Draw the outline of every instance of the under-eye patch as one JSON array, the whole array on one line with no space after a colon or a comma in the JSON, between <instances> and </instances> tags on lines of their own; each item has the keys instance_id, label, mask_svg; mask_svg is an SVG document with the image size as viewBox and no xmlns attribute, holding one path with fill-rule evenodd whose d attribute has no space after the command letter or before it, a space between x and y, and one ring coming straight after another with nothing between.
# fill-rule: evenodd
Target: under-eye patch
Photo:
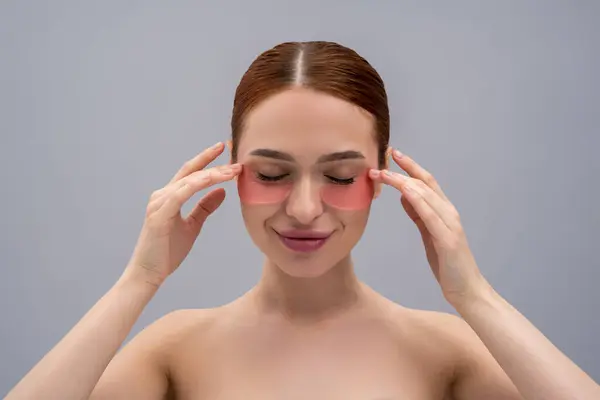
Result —
<instances>
[{"instance_id":1,"label":"under-eye patch","mask_svg":"<svg viewBox=\"0 0 600 400\"><path fill-rule=\"evenodd\" d=\"M341 182L329 181L324 184L321 189L321 197L324 203L332 207L345 210L358 210L366 208L370 205L374 195L374 183L368 175L368 169L363 170L350 181Z\"/></svg>"},{"instance_id":2,"label":"under-eye patch","mask_svg":"<svg viewBox=\"0 0 600 400\"><path fill-rule=\"evenodd\" d=\"M294 182L289 174L269 175L261 174L250 166L245 165L237 180L239 197L242 203L250 205L256 205L277 204L285 201L293 190ZM366 168L352 178L341 179L325 175L319 189L322 201L332 207L344 210L360 210L368 207L373 199L374 191L373 181L368 177L368 169Z\"/></svg>"},{"instance_id":3,"label":"under-eye patch","mask_svg":"<svg viewBox=\"0 0 600 400\"><path fill-rule=\"evenodd\" d=\"M274 204L282 202L286 199L291 191L293 185L292 181L288 179L283 175L265 175L256 171L249 166L244 165L242 171L237 179L238 193L242 203L253 205L266 204Z\"/></svg>"}]
</instances>

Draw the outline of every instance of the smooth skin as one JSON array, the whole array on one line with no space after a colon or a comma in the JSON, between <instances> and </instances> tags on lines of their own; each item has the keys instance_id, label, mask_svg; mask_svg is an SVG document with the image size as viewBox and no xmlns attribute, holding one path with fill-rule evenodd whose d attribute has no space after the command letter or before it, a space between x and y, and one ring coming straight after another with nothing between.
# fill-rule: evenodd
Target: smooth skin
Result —
<instances>
[{"instance_id":1,"label":"smooth skin","mask_svg":"<svg viewBox=\"0 0 600 400\"><path fill-rule=\"evenodd\" d=\"M184 218L181 214L181 208L196 192L233 179L242 170L239 165L227 165L205 169L224 149L223 143L218 143L185 163L168 184L151 195L147 208L144 224L132 258L119 280L63 339L26 375L8 395L5 399L88 399L90 395L111 360L129 333L139 316L166 278L175 271L190 251L207 217L218 208L225 198L225 192L222 188L214 189L201 198L189 215ZM165 330L176 316L168 316L154 328L138 336L123 356L117 358L113 371L123 370L128 382L111 385L115 373L109 370L107 376L92 398L123 399L143 399L162 398L167 389L166 370L159 355L170 333ZM127 355L136 349L142 350L132 358ZM128 359L131 365L122 365L122 359Z\"/></svg>"},{"instance_id":2,"label":"smooth skin","mask_svg":"<svg viewBox=\"0 0 600 400\"><path fill-rule=\"evenodd\" d=\"M266 280L238 299L220 308L204 310L182 310L167 315L144 330L117 353L142 311L168 276L178 268L192 247L207 217L218 208L226 196L223 188L210 190L187 216L181 216L181 207L197 192L235 178L243 168L236 163L207 168L225 149L221 142L184 164L165 187L151 194L143 228L129 264L118 281L81 320L9 393L5 399L173 399L316 399L339 400L448 399L464 400L497 399L600 399L600 387L544 337L529 321L497 294L481 274L471 252L457 212L432 176L409 157L393 151L392 159L407 175L374 169L369 173L378 186L390 186L400 191L402 205L422 235L429 264L447 301L458 311L462 318L440 313L406 309L386 299L354 278L346 258L315 279L293 277L268 264ZM297 195L287 213L309 219L310 198ZM344 247L344 240L358 240L358 234L342 235L335 246ZM315 105L312 94L293 100ZM306 270L291 264L286 267L295 274ZM300 107L291 107L291 116L299 114ZM307 139L306 147L317 142ZM283 126L297 126L284 121ZM327 220L337 227L335 219Z\"/></svg>"},{"instance_id":3,"label":"smooth skin","mask_svg":"<svg viewBox=\"0 0 600 400\"><path fill-rule=\"evenodd\" d=\"M399 190L402 194L402 205L421 233L429 263L446 299L459 313L475 332L517 388L524 399L587 399L600 398L600 388L594 381L563 354L521 314L503 299L484 279L469 248L460 220L459 213L445 195L434 177L410 158L397 151L392 152L394 160L409 176L387 171L372 171L371 176ZM476 381L478 377L468 376L457 385L458 398L492 398L493 393L485 393Z\"/></svg>"}]
</instances>

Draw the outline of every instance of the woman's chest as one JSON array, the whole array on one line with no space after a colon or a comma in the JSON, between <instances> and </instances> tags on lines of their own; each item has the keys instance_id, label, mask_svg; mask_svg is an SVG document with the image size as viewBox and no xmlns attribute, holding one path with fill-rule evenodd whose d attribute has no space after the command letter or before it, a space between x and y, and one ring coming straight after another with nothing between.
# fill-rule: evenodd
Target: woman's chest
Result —
<instances>
[{"instance_id":1,"label":"woman's chest","mask_svg":"<svg viewBox=\"0 0 600 400\"><path fill-rule=\"evenodd\" d=\"M436 360L427 350L421 353L409 345L404 346L384 335L365 334L311 336L297 341L275 336L257 337L251 334L242 340L229 337L198 350L191 346L178 362L173 382L178 399L267 400L321 400L364 400L443 399L450 382L450 375L442 359Z\"/></svg>"}]
</instances>

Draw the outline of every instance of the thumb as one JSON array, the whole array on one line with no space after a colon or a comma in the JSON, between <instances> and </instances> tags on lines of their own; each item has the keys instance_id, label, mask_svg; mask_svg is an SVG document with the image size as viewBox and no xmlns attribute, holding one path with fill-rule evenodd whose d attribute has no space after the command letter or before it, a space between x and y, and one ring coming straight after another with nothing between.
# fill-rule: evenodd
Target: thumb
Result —
<instances>
[{"instance_id":1,"label":"thumb","mask_svg":"<svg viewBox=\"0 0 600 400\"><path fill-rule=\"evenodd\" d=\"M225 190L222 188L218 188L211 191L202 197L190 213L186 219L186 222L193 227L199 232L207 218L211 214L221 205L225 198Z\"/></svg>"}]
</instances>

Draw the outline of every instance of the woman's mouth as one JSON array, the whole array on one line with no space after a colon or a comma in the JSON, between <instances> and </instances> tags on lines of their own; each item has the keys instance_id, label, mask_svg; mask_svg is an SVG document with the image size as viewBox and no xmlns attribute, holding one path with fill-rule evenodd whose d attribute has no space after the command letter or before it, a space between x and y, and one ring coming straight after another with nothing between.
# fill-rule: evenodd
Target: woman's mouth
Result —
<instances>
[{"instance_id":1,"label":"woman's mouth","mask_svg":"<svg viewBox=\"0 0 600 400\"><path fill-rule=\"evenodd\" d=\"M315 231L308 231L294 230L292 231L276 232L284 245L292 251L306 253L315 251L322 247L327 241L331 235L330 231L327 233Z\"/></svg>"}]
</instances>

